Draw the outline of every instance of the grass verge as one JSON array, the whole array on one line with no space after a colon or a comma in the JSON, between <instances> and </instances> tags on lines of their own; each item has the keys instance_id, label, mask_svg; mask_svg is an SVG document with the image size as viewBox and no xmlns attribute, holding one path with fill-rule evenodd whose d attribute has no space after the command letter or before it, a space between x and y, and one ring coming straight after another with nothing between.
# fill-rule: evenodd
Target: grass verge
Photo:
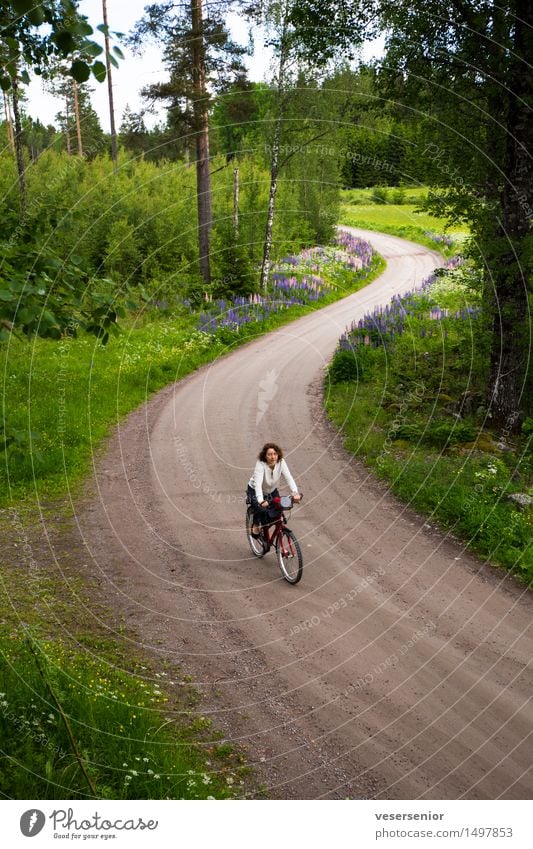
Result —
<instances>
[{"instance_id":1,"label":"grass verge","mask_svg":"<svg viewBox=\"0 0 533 849\"><path fill-rule=\"evenodd\" d=\"M332 421L344 431L346 448L368 464L378 477L388 482L393 492L406 503L463 539L468 547L509 570L529 585L533 580L533 509L526 504L533 494L533 419L523 421L521 433L513 434L511 425L497 430L492 426L484 401L490 330L484 326L481 312L473 305L474 291L468 283L468 270L458 268L419 294L375 312L346 333L330 366L325 406Z\"/></svg>"},{"instance_id":2,"label":"grass verge","mask_svg":"<svg viewBox=\"0 0 533 849\"><path fill-rule=\"evenodd\" d=\"M61 517L46 523L47 540L43 540L42 528L21 524L19 512L10 509L0 517L2 548L0 627L0 785L3 798L30 799L67 799L98 798L133 799L188 799L233 798L251 791L253 779L243 764L243 758L200 713L199 696L179 667L144 649L142 636L135 633L132 625L100 601L99 577L79 576L83 553L76 551L76 541L67 536Z\"/></svg>"}]
</instances>

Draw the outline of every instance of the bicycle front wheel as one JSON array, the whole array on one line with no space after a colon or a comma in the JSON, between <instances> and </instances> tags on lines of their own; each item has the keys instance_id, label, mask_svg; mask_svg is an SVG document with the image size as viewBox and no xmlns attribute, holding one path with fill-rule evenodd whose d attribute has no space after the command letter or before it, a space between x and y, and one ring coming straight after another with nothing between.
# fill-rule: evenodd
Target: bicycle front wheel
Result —
<instances>
[{"instance_id":1,"label":"bicycle front wheel","mask_svg":"<svg viewBox=\"0 0 533 849\"><path fill-rule=\"evenodd\" d=\"M302 576L303 566L303 561L300 546L293 532L287 528L283 528L276 541L276 554L279 566L284 579L290 583L295 584L299 582Z\"/></svg>"},{"instance_id":2,"label":"bicycle front wheel","mask_svg":"<svg viewBox=\"0 0 533 849\"><path fill-rule=\"evenodd\" d=\"M248 507L246 515L246 532L249 545L253 555L257 557L262 557L265 553L265 547L262 539L253 537L252 534L253 520L254 512L252 507Z\"/></svg>"}]
</instances>

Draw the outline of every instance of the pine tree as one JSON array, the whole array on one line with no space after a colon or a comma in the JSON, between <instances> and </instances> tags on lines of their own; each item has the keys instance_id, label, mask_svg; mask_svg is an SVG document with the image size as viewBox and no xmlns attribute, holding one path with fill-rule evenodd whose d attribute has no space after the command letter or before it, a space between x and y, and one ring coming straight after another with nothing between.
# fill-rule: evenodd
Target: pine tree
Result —
<instances>
[{"instance_id":1,"label":"pine tree","mask_svg":"<svg viewBox=\"0 0 533 849\"><path fill-rule=\"evenodd\" d=\"M209 126L210 88L214 90L228 78L243 71L240 58L245 51L232 42L228 35L224 22L224 15L228 7L227 1L209 5L209 14L205 17L202 0L190 0L190 4L185 6L171 2L147 6L142 20L137 24L132 39L133 45L140 49L146 38L157 37L164 46L163 58L169 73L168 80L148 87L142 92L145 97L154 102L165 102L169 110L169 123L181 137L193 136L196 156L199 257L201 275L206 282L210 282L210 233L212 225L210 171Z\"/></svg>"}]
</instances>

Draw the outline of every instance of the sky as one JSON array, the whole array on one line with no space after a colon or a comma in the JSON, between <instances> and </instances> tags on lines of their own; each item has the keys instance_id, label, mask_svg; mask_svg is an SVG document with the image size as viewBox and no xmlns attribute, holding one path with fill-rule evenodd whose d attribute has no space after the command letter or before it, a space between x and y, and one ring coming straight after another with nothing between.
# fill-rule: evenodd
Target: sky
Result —
<instances>
[{"instance_id":1,"label":"sky","mask_svg":"<svg viewBox=\"0 0 533 849\"><path fill-rule=\"evenodd\" d=\"M149 45L141 57L134 56L131 51L121 45L126 59L119 62L119 68L112 71L116 123L118 129L127 104L134 111L139 111L143 105L139 93L142 88L152 82L165 78L165 70L161 61L161 50L155 45ZM144 8L150 0L107 0L109 26L111 30L128 33L142 16ZM55 123L55 116L62 108L62 102L43 91L40 79L34 79L28 87L28 103L27 110L32 117L39 118L44 124ZM260 81L265 78L271 58L270 51L264 48L262 34L257 29L254 33L255 51L253 57L245 57L250 79ZM93 80L91 84L94 90L91 99L104 131L110 131L107 83L101 84ZM103 21L101 0L80 0L79 9L88 19L94 28ZM233 39L241 44L248 44L248 25L240 16L233 14L227 19ZM382 53L382 44L379 40L368 45L362 54L367 58ZM164 117L161 111L157 116L146 116L146 124L150 127ZM97 32L97 41L104 38Z\"/></svg>"}]
</instances>

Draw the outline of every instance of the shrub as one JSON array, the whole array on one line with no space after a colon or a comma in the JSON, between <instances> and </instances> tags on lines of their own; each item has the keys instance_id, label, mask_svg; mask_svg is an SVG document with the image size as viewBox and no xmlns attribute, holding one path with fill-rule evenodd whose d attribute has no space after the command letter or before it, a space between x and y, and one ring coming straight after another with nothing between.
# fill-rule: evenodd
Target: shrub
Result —
<instances>
[{"instance_id":1,"label":"shrub","mask_svg":"<svg viewBox=\"0 0 533 849\"><path fill-rule=\"evenodd\" d=\"M364 346L360 346L355 350L341 350L337 351L328 369L328 377L332 384L354 381L359 381L364 382L370 379L374 369L375 361L374 351L368 347Z\"/></svg>"},{"instance_id":2,"label":"shrub","mask_svg":"<svg viewBox=\"0 0 533 849\"><path fill-rule=\"evenodd\" d=\"M388 192L386 188L380 187L374 187L372 194L372 201L378 204L386 204L388 201Z\"/></svg>"}]
</instances>

